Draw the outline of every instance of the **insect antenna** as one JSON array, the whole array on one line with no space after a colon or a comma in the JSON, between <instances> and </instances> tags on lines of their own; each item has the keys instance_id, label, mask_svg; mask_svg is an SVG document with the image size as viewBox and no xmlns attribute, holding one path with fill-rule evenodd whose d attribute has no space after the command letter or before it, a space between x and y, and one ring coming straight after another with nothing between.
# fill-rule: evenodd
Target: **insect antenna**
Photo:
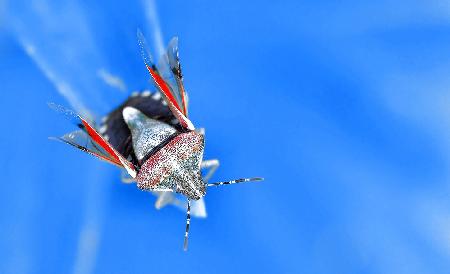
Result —
<instances>
[{"instance_id":1,"label":"insect antenna","mask_svg":"<svg viewBox=\"0 0 450 274\"><path fill-rule=\"evenodd\" d=\"M187 211L186 228L184 240L184 251L187 251L188 245L188 238L190 223L190 200L188 199L187 207Z\"/></svg>"},{"instance_id":2,"label":"insect antenna","mask_svg":"<svg viewBox=\"0 0 450 274\"><path fill-rule=\"evenodd\" d=\"M221 182L211 183L207 184L208 187L213 186L217 186L233 184L240 183L255 181L261 181L264 179L260 177L253 177L255 178L250 178L238 179L229 181Z\"/></svg>"}]
</instances>

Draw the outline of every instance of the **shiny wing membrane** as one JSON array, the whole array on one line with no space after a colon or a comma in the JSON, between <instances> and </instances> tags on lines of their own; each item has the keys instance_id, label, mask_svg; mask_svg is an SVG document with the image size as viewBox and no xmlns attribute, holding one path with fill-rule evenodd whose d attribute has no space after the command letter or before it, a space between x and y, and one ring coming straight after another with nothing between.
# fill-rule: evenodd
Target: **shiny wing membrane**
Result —
<instances>
[{"instance_id":1,"label":"shiny wing membrane","mask_svg":"<svg viewBox=\"0 0 450 274\"><path fill-rule=\"evenodd\" d=\"M118 153L108 141L103 138L89 122L74 112L56 104L51 103L49 106L58 112L63 114L73 122L81 131L72 132L58 139L64 142L76 147L84 151L101 159L121 167L125 168L131 177L136 177L137 171L133 164L126 159L119 153Z\"/></svg>"},{"instance_id":2,"label":"shiny wing membrane","mask_svg":"<svg viewBox=\"0 0 450 274\"><path fill-rule=\"evenodd\" d=\"M164 96L167 102L169 107L174 115L179 121L183 128L190 130L194 129L192 122L187 117L187 106L186 101L187 97L182 84L182 79L181 68L179 64L178 53L177 39L172 39L167 51L160 59L158 66L155 64L146 44L143 34L138 30L137 36L143 60L156 86Z\"/></svg>"},{"instance_id":3,"label":"shiny wing membrane","mask_svg":"<svg viewBox=\"0 0 450 274\"><path fill-rule=\"evenodd\" d=\"M184 115L187 117L188 115L187 99L187 95L183 83L183 78L180 61L179 62L178 43L178 37L173 37L169 43L165 54L160 57L158 64L158 68L163 78L169 85L171 89L178 104L180 105Z\"/></svg>"},{"instance_id":4,"label":"shiny wing membrane","mask_svg":"<svg viewBox=\"0 0 450 274\"><path fill-rule=\"evenodd\" d=\"M122 167L122 164L120 162L113 158L103 149L95 144L83 130L78 130L66 134L61 137L50 137L50 139L61 141L89 154L94 156L101 160L119 167Z\"/></svg>"}]
</instances>

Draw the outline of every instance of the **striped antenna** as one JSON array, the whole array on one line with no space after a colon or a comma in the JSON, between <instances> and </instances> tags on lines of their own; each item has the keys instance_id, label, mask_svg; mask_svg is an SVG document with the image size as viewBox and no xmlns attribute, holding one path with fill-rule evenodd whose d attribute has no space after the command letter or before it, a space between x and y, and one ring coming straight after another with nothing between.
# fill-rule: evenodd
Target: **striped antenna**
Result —
<instances>
[{"instance_id":1,"label":"striped antenna","mask_svg":"<svg viewBox=\"0 0 450 274\"><path fill-rule=\"evenodd\" d=\"M223 182L219 182L207 184L208 187L213 186L217 186L233 184L240 183L255 181L261 181L264 179L260 177L255 177L253 178L249 178L239 179Z\"/></svg>"},{"instance_id":2,"label":"striped antenna","mask_svg":"<svg viewBox=\"0 0 450 274\"><path fill-rule=\"evenodd\" d=\"M187 251L188 245L188 238L190 223L190 200L188 199L187 207L187 211L186 228L184 242L184 251Z\"/></svg>"}]
</instances>

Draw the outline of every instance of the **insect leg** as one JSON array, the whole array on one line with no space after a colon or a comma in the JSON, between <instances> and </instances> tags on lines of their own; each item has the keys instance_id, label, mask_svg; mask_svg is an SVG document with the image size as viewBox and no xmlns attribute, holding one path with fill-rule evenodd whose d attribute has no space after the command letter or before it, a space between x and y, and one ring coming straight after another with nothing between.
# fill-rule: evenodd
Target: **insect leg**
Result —
<instances>
[{"instance_id":1,"label":"insect leg","mask_svg":"<svg viewBox=\"0 0 450 274\"><path fill-rule=\"evenodd\" d=\"M166 191L154 191L154 192L158 197L155 203L155 207L158 209L160 209L168 204L173 202L174 198L174 194L172 192Z\"/></svg>"},{"instance_id":2,"label":"insect leg","mask_svg":"<svg viewBox=\"0 0 450 274\"><path fill-rule=\"evenodd\" d=\"M205 135L205 128L196 128L195 131L200 134Z\"/></svg>"},{"instance_id":3,"label":"insect leg","mask_svg":"<svg viewBox=\"0 0 450 274\"><path fill-rule=\"evenodd\" d=\"M188 237L190 222L190 201L188 198L187 208L187 212L186 229L184 241L184 251L187 251L188 245Z\"/></svg>"},{"instance_id":4,"label":"insect leg","mask_svg":"<svg viewBox=\"0 0 450 274\"><path fill-rule=\"evenodd\" d=\"M206 184L215 172L219 166L219 160L215 159L210 159L212 160L206 160L202 161L201 165L201 169L205 169L209 168L209 170L207 174L203 177L203 180Z\"/></svg>"},{"instance_id":5,"label":"insect leg","mask_svg":"<svg viewBox=\"0 0 450 274\"><path fill-rule=\"evenodd\" d=\"M134 183L135 181L135 179L130 176L129 177L128 171L127 173L125 169L124 168L121 172L121 180L122 182L127 184Z\"/></svg>"},{"instance_id":6,"label":"insect leg","mask_svg":"<svg viewBox=\"0 0 450 274\"><path fill-rule=\"evenodd\" d=\"M223 182L219 182L207 184L208 188L210 186L217 186L233 184L240 183L255 181L261 181L264 179L259 177L256 177L252 178L239 179Z\"/></svg>"}]
</instances>

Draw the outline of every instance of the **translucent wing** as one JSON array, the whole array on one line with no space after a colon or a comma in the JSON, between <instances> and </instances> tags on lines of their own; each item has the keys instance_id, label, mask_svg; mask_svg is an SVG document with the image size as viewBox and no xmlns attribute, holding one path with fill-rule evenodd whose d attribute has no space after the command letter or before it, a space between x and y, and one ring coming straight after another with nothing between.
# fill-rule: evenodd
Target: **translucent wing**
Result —
<instances>
[{"instance_id":1,"label":"translucent wing","mask_svg":"<svg viewBox=\"0 0 450 274\"><path fill-rule=\"evenodd\" d=\"M147 68L157 87L165 97L169 107L174 115L180 122L183 127L190 130L195 129L192 123L186 116L186 110L183 103L183 99L185 102L185 94L178 91L178 86L176 83L178 77L181 85L181 69L179 76L174 75L173 71L169 69L168 73L168 68L170 68L169 56L170 55L172 59L174 58L173 53L163 55L162 60L159 66L156 66L150 53L146 45L145 39L142 33L138 30L137 36L142 56Z\"/></svg>"},{"instance_id":2,"label":"translucent wing","mask_svg":"<svg viewBox=\"0 0 450 274\"><path fill-rule=\"evenodd\" d=\"M125 168L131 177L136 177L137 172L133 164L126 159L119 153L118 153L108 141L104 139L88 121L79 115L74 112L63 107L55 104L49 104L50 107L60 113L64 114L68 118L87 135L91 143L88 147L84 146L76 141L76 137L80 138L79 134L71 136L70 133L66 138L62 137L62 141L66 142L77 147L81 149L85 148L87 153L91 153L103 159L111 162L121 166Z\"/></svg>"},{"instance_id":3,"label":"translucent wing","mask_svg":"<svg viewBox=\"0 0 450 274\"><path fill-rule=\"evenodd\" d=\"M178 43L178 37L173 37L169 43L165 55L161 56L158 65L158 69L164 80L168 83L175 98L180 106L182 110L184 115L187 117L188 110L187 105L187 95L184 88L183 83L183 78L180 61L179 62Z\"/></svg>"},{"instance_id":4,"label":"translucent wing","mask_svg":"<svg viewBox=\"0 0 450 274\"><path fill-rule=\"evenodd\" d=\"M61 137L53 137L49 138L60 141L70 145L78 149L96 157L101 160L106 161L106 162L117 166L122 167L121 162L113 158L103 149L95 144L84 131L80 130L75 131L66 134Z\"/></svg>"}]
</instances>

